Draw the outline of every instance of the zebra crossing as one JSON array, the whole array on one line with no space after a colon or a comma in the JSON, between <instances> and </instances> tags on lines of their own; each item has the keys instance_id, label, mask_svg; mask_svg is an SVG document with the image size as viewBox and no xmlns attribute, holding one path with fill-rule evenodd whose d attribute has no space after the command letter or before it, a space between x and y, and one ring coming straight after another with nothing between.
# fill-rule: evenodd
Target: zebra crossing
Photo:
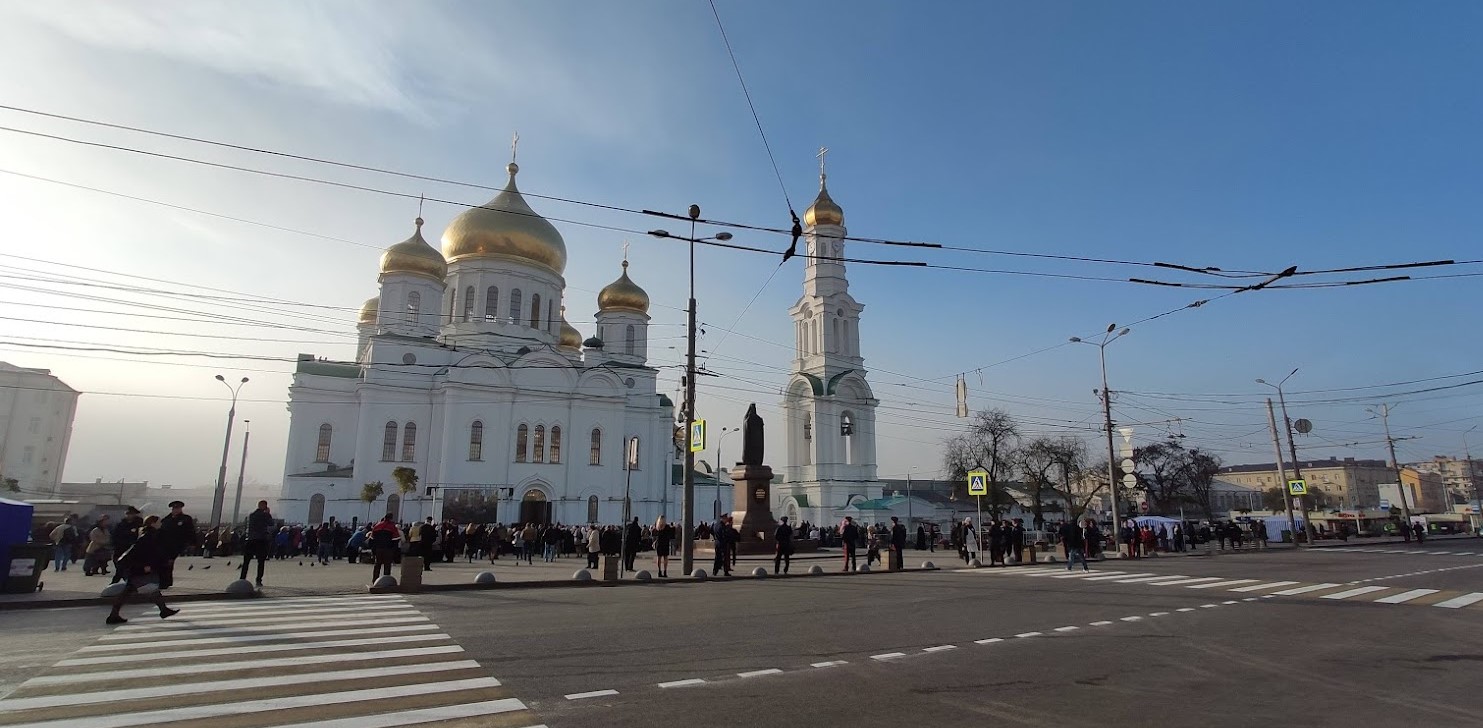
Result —
<instances>
[{"instance_id":1,"label":"zebra crossing","mask_svg":"<svg viewBox=\"0 0 1483 728\"><path fill-rule=\"evenodd\" d=\"M1319 553L1351 554L1355 553L1376 554L1411 555L1440 556L1473 557L1483 556L1483 552L1452 549L1429 549L1421 547L1397 548L1357 547L1331 547L1314 550Z\"/></svg>"},{"instance_id":2,"label":"zebra crossing","mask_svg":"<svg viewBox=\"0 0 1483 728\"><path fill-rule=\"evenodd\" d=\"M1384 586L1358 586L1354 583L1320 582L1303 582L1291 580L1266 580L1250 578L1207 577L1112 570L1069 571L1062 567L1037 568L955 569L956 573L989 576L1016 576L1035 579L1074 580L1097 583L1101 586L1112 584L1128 584L1198 590L1223 591L1257 597L1305 597L1324 600L1369 602L1390 605L1402 604L1450 609L1475 609L1483 611L1483 592L1469 592Z\"/></svg>"},{"instance_id":3,"label":"zebra crossing","mask_svg":"<svg viewBox=\"0 0 1483 728\"><path fill-rule=\"evenodd\" d=\"M124 728L168 724L173 728L273 728L398 728L402 726L542 728L525 704L511 695L439 627L398 594L185 604L174 617L162 621L154 611L142 612L93 643L67 655L46 672L28 680L0 702L0 728Z\"/></svg>"}]
</instances>

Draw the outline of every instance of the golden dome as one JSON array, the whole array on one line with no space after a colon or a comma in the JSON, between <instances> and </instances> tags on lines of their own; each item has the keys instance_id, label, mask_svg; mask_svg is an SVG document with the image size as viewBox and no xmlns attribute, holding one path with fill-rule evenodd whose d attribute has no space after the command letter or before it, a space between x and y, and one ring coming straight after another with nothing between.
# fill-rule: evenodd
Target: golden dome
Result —
<instances>
[{"instance_id":1,"label":"golden dome","mask_svg":"<svg viewBox=\"0 0 1483 728\"><path fill-rule=\"evenodd\" d=\"M563 317L561 321L559 345L561 348L577 350L581 348L583 339L579 331L565 320L563 310Z\"/></svg>"},{"instance_id":2,"label":"golden dome","mask_svg":"<svg viewBox=\"0 0 1483 728\"><path fill-rule=\"evenodd\" d=\"M599 310L603 311L614 310L629 310L647 314L650 302L648 294L628 277L627 270L629 263L625 259L622 263L622 273L618 279L601 290L597 299Z\"/></svg>"},{"instance_id":3,"label":"golden dome","mask_svg":"<svg viewBox=\"0 0 1483 728\"><path fill-rule=\"evenodd\" d=\"M421 234L423 219L419 217L415 220L416 230L411 237L388 248L381 257L380 270L382 274L401 273L419 274L441 280L446 277L447 265L442 255L424 240Z\"/></svg>"},{"instance_id":4,"label":"golden dome","mask_svg":"<svg viewBox=\"0 0 1483 728\"><path fill-rule=\"evenodd\" d=\"M820 190L813 204L805 211L804 222L806 226L827 225L843 225L843 209L830 197L825 183L826 175L820 174Z\"/></svg>"},{"instance_id":5,"label":"golden dome","mask_svg":"<svg viewBox=\"0 0 1483 728\"><path fill-rule=\"evenodd\" d=\"M359 320L359 325L372 325L377 324L380 300L380 296L376 296L369 299L364 303L360 311Z\"/></svg>"},{"instance_id":6,"label":"golden dome","mask_svg":"<svg viewBox=\"0 0 1483 728\"><path fill-rule=\"evenodd\" d=\"M466 210L451 222L442 237L443 254L450 263L469 258L492 257L513 257L548 268L561 275L567 262L567 251L562 236L552 224L530 208L516 186L515 177L519 170L518 165L512 162L507 167L509 182L497 196L483 206Z\"/></svg>"}]
</instances>

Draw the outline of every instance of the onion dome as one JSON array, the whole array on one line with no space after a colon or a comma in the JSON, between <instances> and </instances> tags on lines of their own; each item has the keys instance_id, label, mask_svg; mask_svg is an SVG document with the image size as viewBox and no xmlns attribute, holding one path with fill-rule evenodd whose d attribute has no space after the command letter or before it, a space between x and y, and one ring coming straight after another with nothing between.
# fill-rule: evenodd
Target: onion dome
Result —
<instances>
[{"instance_id":1,"label":"onion dome","mask_svg":"<svg viewBox=\"0 0 1483 728\"><path fill-rule=\"evenodd\" d=\"M605 343L600 339L596 337L590 337L583 342L583 347L590 349L602 349Z\"/></svg>"},{"instance_id":2,"label":"onion dome","mask_svg":"<svg viewBox=\"0 0 1483 728\"><path fill-rule=\"evenodd\" d=\"M807 226L828 225L843 225L843 210L829 195L826 185L826 175L820 174L820 190L815 200L805 213L804 222Z\"/></svg>"},{"instance_id":3,"label":"onion dome","mask_svg":"<svg viewBox=\"0 0 1483 728\"><path fill-rule=\"evenodd\" d=\"M622 263L622 272L619 279L600 290L597 300L600 311L617 310L627 310L647 314L650 302L648 294L628 277L627 269L630 264L625 259Z\"/></svg>"},{"instance_id":4,"label":"onion dome","mask_svg":"<svg viewBox=\"0 0 1483 728\"><path fill-rule=\"evenodd\" d=\"M381 257L380 270L382 274L406 273L427 276L441 281L446 277L447 265L442 255L424 240L421 234L423 219L419 216L415 221L416 229L413 235L407 239L388 248Z\"/></svg>"},{"instance_id":5,"label":"onion dome","mask_svg":"<svg viewBox=\"0 0 1483 728\"><path fill-rule=\"evenodd\" d=\"M380 297L376 296L369 299L364 303L360 311L358 325L372 325L377 324L380 301Z\"/></svg>"},{"instance_id":6,"label":"onion dome","mask_svg":"<svg viewBox=\"0 0 1483 728\"><path fill-rule=\"evenodd\" d=\"M569 324L565 318L565 309L563 306L562 313L559 341L560 348L573 349L580 349L582 345L583 340L580 333L576 328Z\"/></svg>"},{"instance_id":7,"label":"onion dome","mask_svg":"<svg viewBox=\"0 0 1483 728\"><path fill-rule=\"evenodd\" d=\"M507 167L509 181L503 190L485 205L467 210L454 219L445 231L442 238L443 254L450 263L468 259L493 258L512 258L548 268L559 275L563 273L567 260L567 251L562 236L548 220L533 211L526 202L516 186L515 177L520 168L513 161Z\"/></svg>"}]
</instances>

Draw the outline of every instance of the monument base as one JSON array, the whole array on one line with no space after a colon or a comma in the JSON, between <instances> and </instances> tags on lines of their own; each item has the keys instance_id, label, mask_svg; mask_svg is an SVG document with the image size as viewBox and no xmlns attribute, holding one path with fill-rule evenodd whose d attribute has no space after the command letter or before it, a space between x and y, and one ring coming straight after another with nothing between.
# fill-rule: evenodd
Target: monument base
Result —
<instances>
[{"instance_id":1,"label":"monument base","mask_svg":"<svg viewBox=\"0 0 1483 728\"><path fill-rule=\"evenodd\" d=\"M737 552L739 556L763 556L772 557L775 553L775 544L770 536L764 540L750 541L743 540L738 543ZM794 556L802 554L813 553L819 549L820 542L816 539L794 539ZM695 542L694 551L697 556L704 554L706 559L714 559L714 542L710 540L699 540Z\"/></svg>"}]
</instances>

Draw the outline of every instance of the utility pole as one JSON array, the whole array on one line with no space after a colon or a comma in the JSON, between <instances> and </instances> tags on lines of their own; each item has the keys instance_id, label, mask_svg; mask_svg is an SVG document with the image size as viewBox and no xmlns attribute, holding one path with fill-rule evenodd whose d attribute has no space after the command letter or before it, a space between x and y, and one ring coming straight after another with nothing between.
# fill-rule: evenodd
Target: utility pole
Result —
<instances>
[{"instance_id":1,"label":"utility pole","mask_svg":"<svg viewBox=\"0 0 1483 728\"><path fill-rule=\"evenodd\" d=\"M1471 506L1473 513L1469 523L1477 530L1476 522L1478 518L1478 512L1483 505L1479 498L1479 492L1477 483L1475 477L1472 460L1467 440L1467 434L1478 426L1474 426L1463 434L1463 440L1469 484L1472 495L1473 502Z\"/></svg>"},{"instance_id":2,"label":"utility pole","mask_svg":"<svg viewBox=\"0 0 1483 728\"><path fill-rule=\"evenodd\" d=\"M233 528L239 522L240 514L240 509L248 451L248 446L250 438L250 420L244 420L244 433L241 460L235 495L231 521Z\"/></svg>"},{"instance_id":3,"label":"utility pole","mask_svg":"<svg viewBox=\"0 0 1483 728\"><path fill-rule=\"evenodd\" d=\"M683 500L682 511L684 522L682 530L682 572L687 576L692 573L694 566L695 491L694 482L695 453L694 444L694 426L696 407L696 377L697 309L695 294L695 226L701 211L698 205L692 204L688 209L691 225L689 241L689 295L687 318L687 349L684 404L686 428L683 480ZM719 545L719 539L714 542Z\"/></svg>"},{"instance_id":4,"label":"utility pole","mask_svg":"<svg viewBox=\"0 0 1483 728\"><path fill-rule=\"evenodd\" d=\"M1294 478L1299 480L1303 479L1300 463L1297 456L1293 431L1293 424L1288 415L1285 404L1285 396L1280 387L1278 387L1279 401L1286 429L1290 453L1293 460L1294 472ZM1299 501L1302 506L1302 514L1306 541L1311 547L1316 531L1312 525L1306 496L1301 496ZM1282 458L1279 451L1279 460Z\"/></svg>"},{"instance_id":5,"label":"utility pole","mask_svg":"<svg viewBox=\"0 0 1483 728\"><path fill-rule=\"evenodd\" d=\"M1273 404L1270 398L1267 398L1267 407L1269 415L1269 422L1274 442L1280 484L1279 489L1281 493L1289 526L1289 532L1293 537L1295 546L1297 545L1296 532L1296 525L1291 503L1291 497L1286 486L1286 478L1281 443L1276 424Z\"/></svg>"},{"instance_id":6,"label":"utility pole","mask_svg":"<svg viewBox=\"0 0 1483 728\"><path fill-rule=\"evenodd\" d=\"M1395 452L1394 441L1388 426L1388 404L1382 404L1380 413L1384 427L1392 468L1395 474L1399 496L1403 513L1403 521L1402 526L1406 531L1408 542L1409 540L1409 530L1411 526L1411 513L1405 491L1404 484L1401 477L1400 466Z\"/></svg>"}]
</instances>

